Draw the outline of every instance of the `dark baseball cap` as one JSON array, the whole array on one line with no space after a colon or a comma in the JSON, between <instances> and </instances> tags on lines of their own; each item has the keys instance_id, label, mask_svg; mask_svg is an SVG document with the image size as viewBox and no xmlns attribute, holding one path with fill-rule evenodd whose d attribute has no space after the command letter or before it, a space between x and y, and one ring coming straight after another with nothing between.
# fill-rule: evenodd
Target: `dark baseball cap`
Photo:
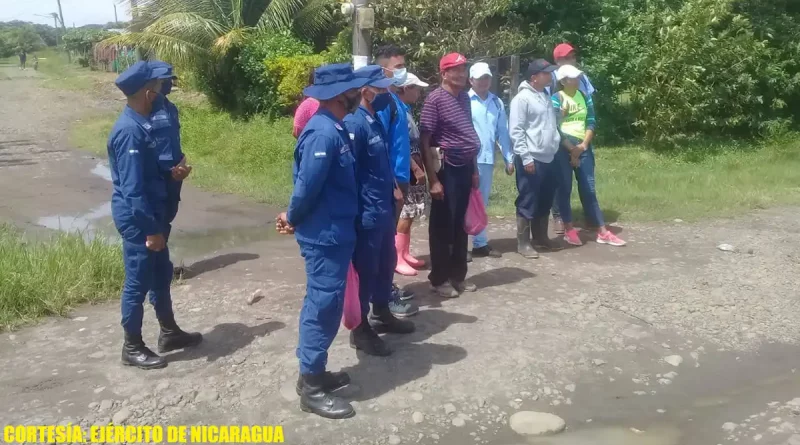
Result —
<instances>
[{"instance_id":1,"label":"dark baseball cap","mask_svg":"<svg viewBox=\"0 0 800 445\"><path fill-rule=\"evenodd\" d=\"M541 72L554 72L558 67L543 59L537 59L529 64L527 72L527 76L530 77Z\"/></svg>"}]
</instances>

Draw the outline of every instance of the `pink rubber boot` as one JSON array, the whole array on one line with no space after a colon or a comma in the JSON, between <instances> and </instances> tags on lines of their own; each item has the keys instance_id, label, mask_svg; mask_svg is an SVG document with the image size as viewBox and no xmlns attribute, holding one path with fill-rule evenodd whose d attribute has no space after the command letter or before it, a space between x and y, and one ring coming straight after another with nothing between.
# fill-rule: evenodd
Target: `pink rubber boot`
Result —
<instances>
[{"instance_id":1,"label":"pink rubber boot","mask_svg":"<svg viewBox=\"0 0 800 445\"><path fill-rule=\"evenodd\" d=\"M395 243L397 254L397 258L396 273L406 276L416 276L417 272L413 267L408 264L405 258L408 253L410 239L409 235L397 233L395 239Z\"/></svg>"},{"instance_id":2,"label":"pink rubber boot","mask_svg":"<svg viewBox=\"0 0 800 445\"><path fill-rule=\"evenodd\" d=\"M397 237L400 237L404 247L404 258L407 263L412 267L416 269L424 268L426 264L425 261L420 260L411 255L410 250L410 234L397 234Z\"/></svg>"}]
</instances>

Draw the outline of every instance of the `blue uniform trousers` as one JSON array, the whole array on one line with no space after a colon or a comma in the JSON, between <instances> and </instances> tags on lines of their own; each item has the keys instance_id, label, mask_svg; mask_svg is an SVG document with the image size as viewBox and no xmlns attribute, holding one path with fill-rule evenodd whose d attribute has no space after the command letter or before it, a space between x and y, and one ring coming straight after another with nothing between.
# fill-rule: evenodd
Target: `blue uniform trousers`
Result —
<instances>
[{"instance_id":1,"label":"blue uniform trousers","mask_svg":"<svg viewBox=\"0 0 800 445\"><path fill-rule=\"evenodd\" d=\"M356 247L353 259L354 266L359 277L359 292L362 316L362 320L366 320L370 307L370 301L377 308L387 308L392 290L392 282L396 265L395 230L391 225L388 227L383 227L368 229L358 229Z\"/></svg>"},{"instance_id":2,"label":"blue uniform trousers","mask_svg":"<svg viewBox=\"0 0 800 445\"><path fill-rule=\"evenodd\" d=\"M143 318L143 305L146 296L150 291L150 301L159 320L169 320L174 318L170 290L170 286L173 275L173 266L170 260L168 247L160 252L154 252L150 250L143 244L123 241L123 258L125 269L125 279L121 299L122 325L126 333L140 336Z\"/></svg>"},{"instance_id":3,"label":"blue uniform trousers","mask_svg":"<svg viewBox=\"0 0 800 445\"><path fill-rule=\"evenodd\" d=\"M307 290L300 316L299 331L299 342L296 353L300 363L300 371L302 375L323 373L326 369L328 350L337 334L343 313L344 295L348 270L354 251L354 245L338 246L323 246L301 242L298 242L305 265L307 280Z\"/></svg>"},{"instance_id":4,"label":"blue uniform trousers","mask_svg":"<svg viewBox=\"0 0 800 445\"><path fill-rule=\"evenodd\" d=\"M559 186L557 170L554 161L550 163L543 163L535 160L534 174L529 174L525 170L520 156L515 156L514 163L515 163L516 183L518 191L518 196L516 200L517 215L528 220L548 216L554 201L555 190Z\"/></svg>"}]
</instances>

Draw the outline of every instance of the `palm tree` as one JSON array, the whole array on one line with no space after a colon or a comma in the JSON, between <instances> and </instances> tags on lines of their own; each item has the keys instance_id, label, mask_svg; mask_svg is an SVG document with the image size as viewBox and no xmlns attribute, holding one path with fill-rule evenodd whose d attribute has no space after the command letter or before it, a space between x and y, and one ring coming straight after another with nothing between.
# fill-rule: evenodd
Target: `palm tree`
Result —
<instances>
[{"instance_id":1,"label":"palm tree","mask_svg":"<svg viewBox=\"0 0 800 445\"><path fill-rule=\"evenodd\" d=\"M119 44L139 47L154 53L163 59L176 63L195 65L199 63L218 61L228 57L232 49L240 47L250 35L261 30L292 30L309 39L326 30L333 20L324 0L139 0L134 16L138 17L131 26L132 32L110 38L103 44Z\"/></svg>"}]
</instances>

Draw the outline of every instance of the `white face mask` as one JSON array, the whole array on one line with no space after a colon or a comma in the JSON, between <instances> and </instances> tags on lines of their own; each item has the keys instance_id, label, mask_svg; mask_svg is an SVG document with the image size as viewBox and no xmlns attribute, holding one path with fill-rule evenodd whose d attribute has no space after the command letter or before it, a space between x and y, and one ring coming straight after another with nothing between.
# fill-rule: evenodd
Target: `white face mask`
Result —
<instances>
[{"instance_id":1,"label":"white face mask","mask_svg":"<svg viewBox=\"0 0 800 445\"><path fill-rule=\"evenodd\" d=\"M397 86L401 86L407 79L407 68L399 68L394 70L393 71L393 85Z\"/></svg>"}]
</instances>

